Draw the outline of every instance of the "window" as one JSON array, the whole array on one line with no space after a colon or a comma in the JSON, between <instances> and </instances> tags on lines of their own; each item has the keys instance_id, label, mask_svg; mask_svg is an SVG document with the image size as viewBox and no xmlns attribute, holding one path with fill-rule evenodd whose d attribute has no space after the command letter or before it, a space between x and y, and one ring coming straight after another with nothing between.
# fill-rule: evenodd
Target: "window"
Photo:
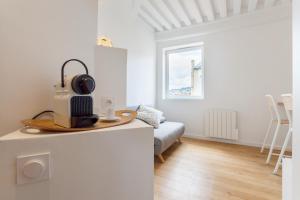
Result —
<instances>
[{"instance_id":1,"label":"window","mask_svg":"<svg viewBox=\"0 0 300 200\"><path fill-rule=\"evenodd\" d=\"M165 62L164 73L164 98L175 99L204 99L204 73L203 44L194 44L190 45L172 48L164 49L164 58Z\"/></svg>"}]
</instances>

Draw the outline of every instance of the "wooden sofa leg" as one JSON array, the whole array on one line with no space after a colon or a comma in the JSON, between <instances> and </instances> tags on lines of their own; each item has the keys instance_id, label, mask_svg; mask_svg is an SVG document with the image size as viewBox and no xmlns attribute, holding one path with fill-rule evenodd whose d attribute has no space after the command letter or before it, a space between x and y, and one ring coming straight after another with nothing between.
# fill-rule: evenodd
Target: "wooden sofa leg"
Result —
<instances>
[{"instance_id":1,"label":"wooden sofa leg","mask_svg":"<svg viewBox=\"0 0 300 200\"><path fill-rule=\"evenodd\" d=\"M162 155L160 154L159 153L158 157L161 163L164 163L165 161Z\"/></svg>"},{"instance_id":2,"label":"wooden sofa leg","mask_svg":"<svg viewBox=\"0 0 300 200\"><path fill-rule=\"evenodd\" d=\"M181 138L179 138L177 139L179 143L182 143Z\"/></svg>"}]
</instances>

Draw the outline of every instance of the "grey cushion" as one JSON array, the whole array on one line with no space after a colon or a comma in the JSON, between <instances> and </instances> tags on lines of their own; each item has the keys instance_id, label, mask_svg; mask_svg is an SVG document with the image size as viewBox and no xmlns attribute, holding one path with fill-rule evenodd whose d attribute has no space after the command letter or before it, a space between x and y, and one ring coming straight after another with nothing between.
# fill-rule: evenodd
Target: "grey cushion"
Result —
<instances>
[{"instance_id":1,"label":"grey cushion","mask_svg":"<svg viewBox=\"0 0 300 200\"><path fill-rule=\"evenodd\" d=\"M177 122L170 122L166 121L160 125L158 129L154 129L154 149L155 155L158 155L165 151L168 148L176 141L176 139L180 138L184 133L185 128L183 123Z\"/></svg>"},{"instance_id":2,"label":"grey cushion","mask_svg":"<svg viewBox=\"0 0 300 200\"><path fill-rule=\"evenodd\" d=\"M155 128L159 128L160 122L163 115L163 112L152 107L147 106L143 105L140 105L137 111L137 119L140 119L147 123Z\"/></svg>"},{"instance_id":3,"label":"grey cushion","mask_svg":"<svg viewBox=\"0 0 300 200\"><path fill-rule=\"evenodd\" d=\"M137 111L138 110L140 105L136 106L130 106L126 108L130 110ZM163 123L167 120L165 116L162 116L160 120L160 123Z\"/></svg>"},{"instance_id":4,"label":"grey cushion","mask_svg":"<svg viewBox=\"0 0 300 200\"><path fill-rule=\"evenodd\" d=\"M136 118L141 120L157 129L158 127L159 129L160 122L160 118L157 114L153 112L151 112L141 111L143 112L137 111L137 115Z\"/></svg>"}]
</instances>

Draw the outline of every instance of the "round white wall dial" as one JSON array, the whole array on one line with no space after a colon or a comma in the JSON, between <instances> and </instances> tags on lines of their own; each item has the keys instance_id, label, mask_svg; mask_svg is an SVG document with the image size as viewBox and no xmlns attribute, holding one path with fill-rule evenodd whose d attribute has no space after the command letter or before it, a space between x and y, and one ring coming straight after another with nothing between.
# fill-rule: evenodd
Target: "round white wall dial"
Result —
<instances>
[{"instance_id":1,"label":"round white wall dial","mask_svg":"<svg viewBox=\"0 0 300 200\"><path fill-rule=\"evenodd\" d=\"M35 179L41 177L43 174L45 170L45 164L40 160L31 160L27 162L26 162L23 167L23 172L24 176L31 179Z\"/></svg>"}]
</instances>

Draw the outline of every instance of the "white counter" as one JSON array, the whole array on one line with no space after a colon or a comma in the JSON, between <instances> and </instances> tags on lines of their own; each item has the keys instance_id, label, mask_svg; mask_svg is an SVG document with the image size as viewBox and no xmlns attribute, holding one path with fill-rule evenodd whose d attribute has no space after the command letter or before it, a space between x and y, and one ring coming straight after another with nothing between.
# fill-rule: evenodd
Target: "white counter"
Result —
<instances>
[{"instance_id":1,"label":"white counter","mask_svg":"<svg viewBox=\"0 0 300 200\"><path fill-rule=\"evenodd\" d=\"M35 134L29 134L24 132L29 130L22 129L7 135L0 137L0 199L7 200L113 200L153 200L153 128L140 121L136 120L129 124L116 127L85 132L54 134L45 133ZM48 180L30 184L20 185L16 185L16 158L19 156L36 154L50 152L51 178Z\"/></svg>"}]
</instances>

